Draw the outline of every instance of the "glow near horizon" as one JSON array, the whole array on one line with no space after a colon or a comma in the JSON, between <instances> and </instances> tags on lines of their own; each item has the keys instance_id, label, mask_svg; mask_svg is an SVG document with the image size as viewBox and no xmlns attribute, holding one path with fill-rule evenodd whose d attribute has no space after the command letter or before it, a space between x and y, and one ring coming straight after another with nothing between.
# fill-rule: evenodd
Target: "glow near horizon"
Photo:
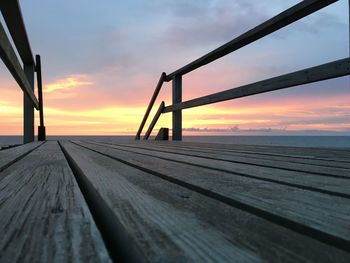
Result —
<instances>
[{"instance_id":1,"label":"glow near horizon","mask_svg":"<svg viewBox=\"0 0 350 263\"><path fill-rule=\"evenodd\" d=\"M298 1L262 1L255 6L253 1L207 1L207 6L201 1L150 1L130 1L131 3L107 1L104 6L78 1L65 5L66 0L59 3L43 3L38 0L20 2L34 53L39 51L43 59L45 119L49 135L134 135L137 129L161 71L170 72L233 38ZM348 46L347 1L343 0L278 32L196 71L184 76L183 94L184 100L216 92L244 84L348 56ZM250 131L271 130L290 132L304 130L335 131L350 135L350 90L348 77L336 79L255 96L201 107L183 111L185 134L251 134ZM0 117L2 121L0 135L22 135L22 93L3 65L0 71ZM171 102L171 89L169 83L163 89L155 106L154 112L162 99L168 106ZM156 127L171 127L171 114L164 114ZM42 20L48 23L39 22L36 12L42 13ZM65 21L57 20L65 13ZM73 13L81 5L79 14ZM98 20L88 19L89 15ZM159 17L153 17L158 11Z\"/></svg>"}]
</instances>

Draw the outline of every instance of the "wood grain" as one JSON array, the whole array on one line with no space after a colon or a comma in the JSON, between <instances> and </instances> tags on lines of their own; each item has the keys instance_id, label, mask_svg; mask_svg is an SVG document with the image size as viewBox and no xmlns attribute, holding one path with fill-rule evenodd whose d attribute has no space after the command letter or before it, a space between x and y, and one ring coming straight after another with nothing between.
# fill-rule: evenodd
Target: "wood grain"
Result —
<instances>
[{"instance_id":1,"label":"wood grain","mask_svg":"<svg viewBox=\"0 0 350 263\"><path fill-rule=\"evenodd\" d=\"M275 156L290 157L306 159L321 160L339 162L343 161L347 162L350 157L350 149L348 148L343 149L337 148L322 148L302 147L280 146L251 145L232 144L214 143L190 142L162 142L163 145L182 146L194 146L202 148L204 147L214 149L221 150L238 151L246 153L259 154L265 154L271 156Z\"/></svg>"},{"instance_id":2,"label":"wood grain","mask_svg":"<svg viewBox=\"0 0 350 263\"><path fill-rule=\"evenodd\" d=\"M221 200L251 212L270 219L277 223L298 231L307 233L320 240L331 243L342 248L349 247L350 235L350 200L325 194L298 189L282 185L274 184L260 180L235 176L231 174L223 172L211 170L177 162L169 161L141 154L130 153L126 151L93 144L83 143L78 143L89 148L145 170L152 172L156 175L207 195ZM191 158L187 157L187 161L191 162Z\"/></svg>"},{"instance_id":3,"label":"wood grain","mask_svg":"<svg viewBox=\"0 0 350 263\"><path fill-rule=\"evenodd\" d=\"M0 173L0 262L111 262L101 237L70 169L56 141L46 143L11 166L11 169L7 169Z\"/></svg>"},{"instance_id":4,"label":"wood grain","mask_svg":"<svg viewBox=\"0 0 350 263\"><path fill-rule=\"evenodd\" d=\"M263 158L258 154L242 156L243 155L229 152L225 152L220 150L212 150L183 147L159 146L154 144L142 143L124 144L126 143L111 143L114 145L124 146L139 149L143 149L155 152L174 153L172 154L184 155L203 158L211 160L215 160L226 161L238 164L245 164L269 168L277 168L297 172L301 172L313 174L344 178L350 178L350 168L342 168L313 163L313 164L308 163L292 162L284 158L282 159L277 157ZM110 145L110 142L106 143Z\"/></svg>"},{"instance_id":5,"label":"wood grain","mask_svg":"<svg viewBox=\"0 0 350 263\"><path fill-rule=\"evenodd\" d=\"M41 142L32 142L34 143L29 143L19 146L12 148L7 149L0 151L0 172L7 168L8 167L15 162L23 157L34 149L38 147L43 143Z\"/></svg>"},{"instance_id":6,"label":"wood grain","mask_svg":"<svg viewBox=\"0 0 350 263\"><path fill-rule=\"evenodd\" d=\"M199 167L223 172L230 173L235 176L240 176L249 178L260 179L260 180L294 187L301 189L318 192L326 193L332 195L344 197L350 199L350 177L346 177L346 172L343 178L335 178L331 176L321 176L318 174L292 171L278 168L266 167L259 166L219 160L215 158L197 157L191 154L184 153L180 150L175 152L151 150L143 148L129 146L127 147L113 144L95 143L99 145L127 151L131 153L142 154L159 158L170 161L174 161Z\"/></svg>"},{"instance_id":7,"label":"wood grain","mask_svg":"<svg viewBox=\"0 0 350 263\"><path fill-rule=\"evenodd\" d=\"M146 261L153 262L298 262L323 262L332 261L335 257L341 262L348 262L350 254L322 243L307 236L302 235L219 201L167 181L125 164L79 146L66 142L62 142L63 147L74 161L83 175L100 195L103 203L106 203L114 215L114 227L119 224L129 233L128 242L128 247L137 247Z\"/></svg>"},{"instance_id":8,"label":"wood grain","mask_svg":"<svg viewBox=\"0 0 350 263\"><path fill-rule=\"evenodd\" d=\"M209 144L205 143L201 144L190 145L186 142L179 143L177 142L163 142L156 143L152 141L148 141L147 143L143 142L138 142L139 145L152 145L152 147L157 148L187 149L195 152L198 151L206 153L219 153L224 155L228 155L263 160L269 160L287 162L294 164L302 164L334 168L346 169L350 169L350 156L346 156L350 150L341 150L343 151L332 149L326 149L295 147L299 149L294 149L293 153L289 153L290 147L281 147L265 146L247 146L250 148L240 145L229 145L230 147L221 148L222 144ZM107 141L113 143L134 145L134 142L116 141ZM335 160L334 156L340 156ZM265 149L262 152L261 148Z\"/></svg>"}]
</instances>

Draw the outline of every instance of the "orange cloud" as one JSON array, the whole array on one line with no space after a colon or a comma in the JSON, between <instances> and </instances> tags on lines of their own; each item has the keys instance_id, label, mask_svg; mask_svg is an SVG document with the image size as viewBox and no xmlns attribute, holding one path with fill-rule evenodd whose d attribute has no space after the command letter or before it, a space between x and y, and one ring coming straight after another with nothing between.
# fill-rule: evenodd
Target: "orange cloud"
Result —
<instances>
[{"instance_id":1,"label":"orange cloud","mask_svg":"<svg viewBox=\"0 0 350 263\"><path fill-rule=\"evenodd\" d=\"M123 90L119 88L125 83L117 76L113 80L105 83L106 76L100 73L91 75L77 75L67 76L45 85L44 101L45 123L49 135L134 135L140 123L157 80L141 75L134 76ZM326 96L317 95L313 97L292 95L276 97L272 94L265 94L189 109L183 111L183 127L188 130L183 133L187 135L204 134L203 132L196 132L196 129L209 129L208 134L222 134L219 130L226 130L231 134L236 131L231 127L239 127L239 131L249 130L272 129L293 131L310 129L340 131L349 130L348 118L350 114L350 94ZM15 83L6 83L6 87L1 87L1 93L7 95L0 100L0 117L3 124L0 130L0 134L22 134L22 92ZM212 83L220 82L220 86L224 87L228 77L216 79L201 83L200 79L184 82L184 91L191 91L189 99L208 93L206 89L211 87ZM166 83L161 92L144 130L146 130L154 115L161 100L165 100L168 106L171 102L171 83ZM171 114L162 114L155 128L155 132L161 127L171 127ZM245 74L241 79L236 78L236 82L242 82L246 78ZM203 87L200 93L192 92L193 87L198 90ZM120 86L114 90L110 87L114 84ZM285 91L277 91L283 95ZM229 70L224 74L229 75Z\"/></svg>"},{"instance_id":2,"label":"orange cloud","mask_svg":"<svg viewBox=\"0 0 350 263\"><path fill-rule=\"evenodd\" d=\"M60 90L69 90L77 88L83 86L92 85L93 83L94 82L83 80L87 78L86 77L82 75L77 75L73 76L69 76L65 78L58 80L55 82L44 85L44 92L47 93L51 93Z\"/></svg>"}]
</instances>

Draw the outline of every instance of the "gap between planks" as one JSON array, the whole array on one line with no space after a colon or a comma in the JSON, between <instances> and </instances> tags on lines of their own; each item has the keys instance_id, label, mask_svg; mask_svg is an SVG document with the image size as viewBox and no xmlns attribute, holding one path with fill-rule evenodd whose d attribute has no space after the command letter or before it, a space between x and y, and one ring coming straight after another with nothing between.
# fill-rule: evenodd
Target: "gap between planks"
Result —
<instances>
[{"instance_id":1,"label":"gap between planks","mask_svg":"<svg viewBox=\"0 0 350 263\"><path fill-rule=\"evenodd\" d=\"M162 160L180 163L180 164L184 164L221 172L232 174L234 176L240 176L278 184L297 188L346 198L350 198L350 186L349 188L342 186L345 184L349 184L350 182L348 177L342 178L334 178L315 175L313 174L300 172L300 173L291 172L283 169L259 169L248 165L234 164L223 162L220 160L212 160L209 162L199 157L188 159L186 154L184 158L181 154L171 155L175 153L166 154L163 152L153 152L153 154L143 151L134 151L126 149L123 146L119 147L116 145L96 143L94 142L87 142L90 144L94 144L111 148L127 152L156 158Z\"/></svg>"}]
</instances>

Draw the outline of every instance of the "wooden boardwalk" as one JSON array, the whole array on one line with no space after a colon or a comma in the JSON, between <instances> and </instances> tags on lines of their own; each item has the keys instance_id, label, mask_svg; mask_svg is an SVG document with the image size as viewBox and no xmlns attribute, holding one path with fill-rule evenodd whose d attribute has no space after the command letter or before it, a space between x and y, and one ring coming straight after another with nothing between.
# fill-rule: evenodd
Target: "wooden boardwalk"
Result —
<instances>
[{"instance_id":1,"label":"wooden boardwalk","mask_svg":"<svg viewBox=\"0 0 350 263\"><path fill-rule=\"evenodd\" d=\"M187 262L350 262L350 150L298 148L179 142L125 141L48 141L32 143L0 151L0 262Z\"/></svg>"}]
</instances>

